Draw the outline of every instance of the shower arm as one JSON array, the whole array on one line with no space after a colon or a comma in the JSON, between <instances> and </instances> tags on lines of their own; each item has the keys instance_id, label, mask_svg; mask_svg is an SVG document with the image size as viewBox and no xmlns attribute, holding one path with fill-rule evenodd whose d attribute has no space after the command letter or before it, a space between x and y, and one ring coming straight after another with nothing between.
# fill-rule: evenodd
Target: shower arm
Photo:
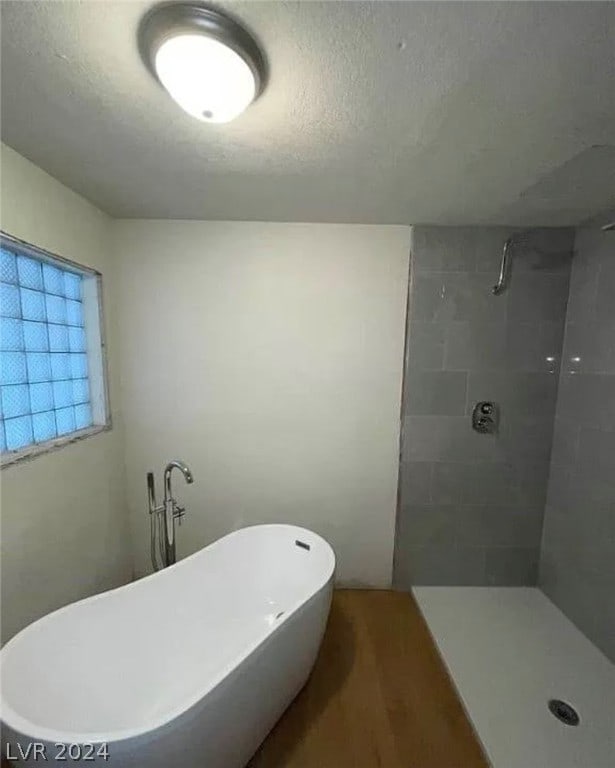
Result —
<instances>
[{"instance_id":1,"label":"shower arm","mask_svg":"<svg viewBox=\"0 0 615 768\"><path fill-rule=\"evenodd\" d=\"M503 249L499 277L497 283L493 287L491 292L495 295L500 295L507 289L511 273L512 265L512 246L517 236L511 236L505 241ZM600 231L607 232L615 230L615 220L602 226ZM546 256L551 254L540 250L536 248L532 248L535 252Z\"/></svg>"},{"instance_id":2,"label":"shower arm","mask_svg":"<svg viewBox=\"0 0 615 768\"><path fill-rule=\"evenodd\" d=\"M512 259L512 249L513 238L511 237L506 240L503 248L500 272L497 284L492 289L492 293L495 295L499 295L505 291L507 287L511 269Z\"/></svg>"}]
</instances>

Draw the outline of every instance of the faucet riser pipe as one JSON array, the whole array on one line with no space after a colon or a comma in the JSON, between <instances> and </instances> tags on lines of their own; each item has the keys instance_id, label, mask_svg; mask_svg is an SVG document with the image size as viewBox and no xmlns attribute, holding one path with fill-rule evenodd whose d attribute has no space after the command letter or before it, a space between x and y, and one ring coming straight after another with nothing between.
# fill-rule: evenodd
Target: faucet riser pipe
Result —
<instances>
[{"instance_id":1,"label":"faucet riser pipe","mask_svg":"<svg viewBox=\"0 0 615 768\"><path fill-rule=\"evenodd\" d=\"M165 502L164 519L165 556L165 568L176 563L175 525L173 502L170 499Z\"/></svg>"}]
</instances>

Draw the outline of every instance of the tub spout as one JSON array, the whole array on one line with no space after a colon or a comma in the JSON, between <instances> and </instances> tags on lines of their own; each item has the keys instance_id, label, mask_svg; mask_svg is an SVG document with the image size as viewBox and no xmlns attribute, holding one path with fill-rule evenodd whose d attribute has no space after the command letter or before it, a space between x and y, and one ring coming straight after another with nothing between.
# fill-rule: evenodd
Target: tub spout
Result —
<instances>
[{"instance_id":1,"label":"tub spout","mask_svg":"<svg viewBox=\"0 0 615 768\"><path fill-rule=\"evenodd\" d=\"M165 495L171 496L171 474L173 469L176 468L181 471L187 483L189 484L193 483L193 476L191 471L187 465L181 460L173 460L167 464L164 474Z\"/></svg>"}]
</instances>

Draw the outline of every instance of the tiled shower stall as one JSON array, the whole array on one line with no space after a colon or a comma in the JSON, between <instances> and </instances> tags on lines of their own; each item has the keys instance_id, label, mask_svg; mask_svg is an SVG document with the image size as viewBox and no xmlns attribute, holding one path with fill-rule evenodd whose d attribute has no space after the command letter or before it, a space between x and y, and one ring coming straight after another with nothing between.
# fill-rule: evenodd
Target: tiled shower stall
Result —
<instances>
[{"instance_id":1,"label":"tiled shower stall","mask_svg":"<svg viewBox=\"0 0 615 768\"><path fill-rule=\"evenodd\" d=\"M601 648L615 652L605 637L614 635L615 617L607 605L615 572L615 516L612 509L615 444L613 285L615 266L611 233L576 233L570 229L538 229L516 234L510 283L504 294L494 296L504 242L516 231L508 227L414 227L413 231L402 421L402 440L394 576L396 586L404 590L416 585L535 586L539 581L545 590ZM475 403L485 400L497 403L501 419L497 434L480 434L472 430L471 415ZM587 608L589 584L594 584L602 609Z\"/></svg>"}]
</instances>

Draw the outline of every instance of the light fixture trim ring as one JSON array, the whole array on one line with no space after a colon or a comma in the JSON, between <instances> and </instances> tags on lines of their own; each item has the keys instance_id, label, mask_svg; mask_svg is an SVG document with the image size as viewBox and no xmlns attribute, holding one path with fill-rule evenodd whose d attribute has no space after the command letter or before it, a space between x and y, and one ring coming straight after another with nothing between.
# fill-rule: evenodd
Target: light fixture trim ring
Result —
<instances>
[{"instance_id":1,"label":"light fixture trim ring","mask_svg":"<svg viewBox=\"0 0 615 768\"><path fill-rule=\"evenodd\" d=\"M266 61L261 49L255 39L244 27L228 16L208 6L188 3L164 3L155 6L142 18L138 31L138 47L142 60L157 82L161 84L155 65L156 53L165 41L183 34L201 34L222 43L234 51L246 64L252 73L255 83L255 101L265 88L267 70Z\"/></svg>"}]
</instances>

